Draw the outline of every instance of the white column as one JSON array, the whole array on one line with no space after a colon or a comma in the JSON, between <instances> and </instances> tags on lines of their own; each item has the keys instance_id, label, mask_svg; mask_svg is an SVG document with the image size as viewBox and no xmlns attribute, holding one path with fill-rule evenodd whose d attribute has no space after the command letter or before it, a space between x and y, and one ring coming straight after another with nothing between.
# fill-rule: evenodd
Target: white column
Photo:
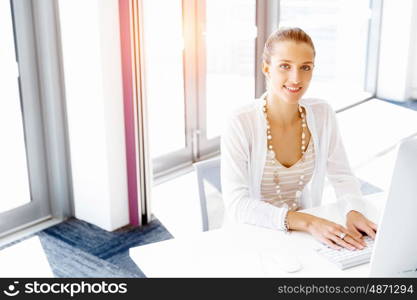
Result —
<instances>
[{"instance_id":1,"label":"white column","mask_svg":"<svg viewBox=\"0 0 417 300\"><path fill-rule=\"evenodd\" d=\"M76 218L89 222L110 231L129 224L124 125L120 43L119 32L119 13L117 0L65 0L59 2L61 23L65 83L69 131L75 214Z\"/></svg>"}]
</instances>

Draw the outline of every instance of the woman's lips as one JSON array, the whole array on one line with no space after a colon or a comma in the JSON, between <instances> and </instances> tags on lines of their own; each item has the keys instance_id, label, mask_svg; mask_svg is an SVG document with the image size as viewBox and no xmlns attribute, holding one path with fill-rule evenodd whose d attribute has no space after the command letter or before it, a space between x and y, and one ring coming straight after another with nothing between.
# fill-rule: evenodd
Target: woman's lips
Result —
<instances>
[{"instance_id":1,"label":"woman's lips","mask_svg":"<svg viewBox=\"0 0 417 300\"><path fill-rule=\"evenodd\" d=\"M297 93L303 88L301 87L288 87L284 85L284 88L291 93Z\"/></svg>"}]
</instances>

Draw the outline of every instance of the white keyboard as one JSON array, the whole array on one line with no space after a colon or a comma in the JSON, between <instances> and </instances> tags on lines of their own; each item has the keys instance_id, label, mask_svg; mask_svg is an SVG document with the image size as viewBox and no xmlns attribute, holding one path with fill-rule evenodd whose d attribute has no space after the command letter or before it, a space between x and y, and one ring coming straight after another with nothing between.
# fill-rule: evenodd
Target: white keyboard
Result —
<instances>
[{"instance_id":1,"label":"white keyboard","mask_svg":"<svg viewBox=\"0 0 417 300\"><path fill-rule=\"evenodd\" d=\"M346 269L369 262L371 257L374 241L370 237L366 236L364 240L367 245L364 249L360 250L359 249L351 250L344 248L340 250L336 250L331 248L327 246L323 246L315 250L320 254L330 261L338 266L342 270Z\"/></svg>"}]
</instances>

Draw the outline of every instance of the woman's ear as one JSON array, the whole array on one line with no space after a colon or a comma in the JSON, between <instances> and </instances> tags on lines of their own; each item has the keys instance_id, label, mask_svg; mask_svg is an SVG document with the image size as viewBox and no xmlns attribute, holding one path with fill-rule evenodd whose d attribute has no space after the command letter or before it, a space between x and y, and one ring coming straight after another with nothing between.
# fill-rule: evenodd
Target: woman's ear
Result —
<instances>
[{"instance_id":1,"label":"woman's ear","mask_svg":"<svg viewBox=\"0 0 417 300\"><path fill-rule=\"evenodd\" d=\"M265 76L268 77L269 77L269 66L264 60L262 63L262 70Z\"/></svg>"}]
</instances>

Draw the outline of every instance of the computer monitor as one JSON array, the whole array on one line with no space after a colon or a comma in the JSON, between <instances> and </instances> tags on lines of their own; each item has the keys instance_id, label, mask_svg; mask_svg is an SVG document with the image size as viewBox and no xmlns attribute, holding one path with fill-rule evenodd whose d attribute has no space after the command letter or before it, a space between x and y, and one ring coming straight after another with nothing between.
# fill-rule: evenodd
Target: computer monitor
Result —
<instances>
[{"instance_id":1,"label":"computer monitor","mask_svg":"<svg viewBox=\"0 0 417 300\"><path fill-rule=\"evenodd\" d=\"M417 136L403 141L400 145L398 149L396 161L393 171L389 193L382 214L381 220L376 237L370 264L370 277L417 277Z\"/></svg>"}]
</instances>

